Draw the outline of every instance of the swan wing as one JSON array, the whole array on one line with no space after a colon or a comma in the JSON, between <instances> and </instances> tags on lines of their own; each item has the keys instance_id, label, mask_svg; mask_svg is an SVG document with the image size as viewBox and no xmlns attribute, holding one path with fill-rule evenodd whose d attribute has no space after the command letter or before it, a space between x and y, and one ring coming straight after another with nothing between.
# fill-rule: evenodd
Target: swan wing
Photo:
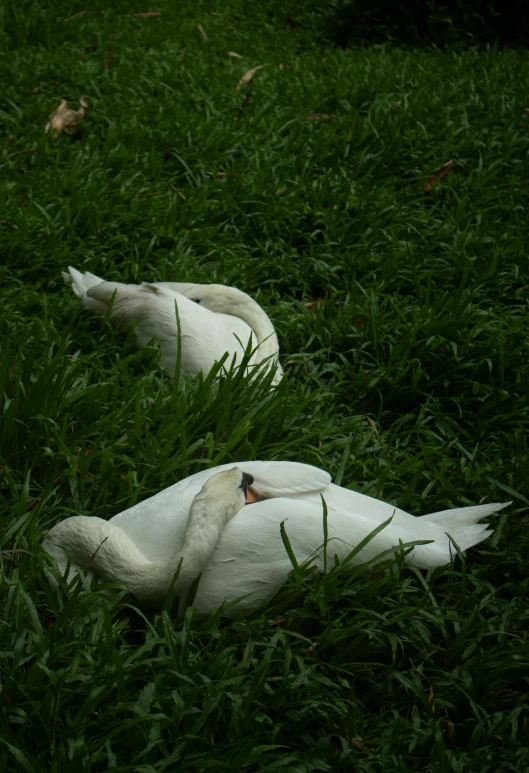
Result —
<instances>
[{"instance_id":1,"label":"swan wing","mask_svg":"<svg viewBox=\"0 0 529 773\"><path fill-rule=\"evenodd\" d=\"M131 540L139 546L148 560L167 560L183 543L185 529L192 501L207 480L220 471L229 469L236 465L230 463L199 472L165 489L152 497L112 517L111 522L123 530ZM331 479L329 474L312 466L294 462L274 461L249 461L236 463L239 468L254 477L254 487L263 495L273 497L289 495L295 496L326 489ZM257 505L251 505L244 509L245 513Z\"/></svg>"},{"instance_id":2,"label":"swan wing","mask_svg":"<svg viewBox=\"0 0 529 773\"><path fill-rule=\"evenodd\" d=\"M209 613L225 602L238 602L227 611L227 615L250 610L268 598L285 582L292 567L281 537L280 526L284 521L286 533L297 561L301 564L311 559L321 571L324 566L323 547L324 541L322 504L311 494L295 498L279 498L257 503L240 511L225 527L212 560L203 572L194 603L200 613ZM423 541L428 544L416 545L406 557L407 564L422 569L449 564L454 552L450 539L443 525L393 509L394 514L389 524L371 539L352 559L353 564L363 563L403 544ZM373 518L373 513L366 509L343 510L334 506L332 495L326 500L328 509L328 536L327 551L328 565L332 566L335 555L343 562L357 545L387 518ZM451 536L459 544L459 540L464 539L469 525L458 526L457 521L452 525ZM469 527L481 531L473 535L473 545L491 534L484 524L474 524Z\"/></svg>"},{"instance_id":3,"label":"swan wing","mask_svg":"<svg viewBox=\"0 0 529 773\"><path fill-rule=\"evenodd\" d=\"M159 341L161 351L160 362L169 372L174 373L178 350L178 327L176 313L177 308L181 334L182 372L195 375L199 372L208 372L227 352L230 360L237 355L241 358L241 345L230 328L217 314L195 303L190 299L171 290L154 284L130 285L114 282L100 282L90 286L83 296L83 304L92 310L102 308L106 311L112 302L111 321L129 325L134 324L136 340L139 346L145 345L154 340ZM239 332L244 347L251 335L250 329L243 324Z\"/></svg>"}]
</instances>

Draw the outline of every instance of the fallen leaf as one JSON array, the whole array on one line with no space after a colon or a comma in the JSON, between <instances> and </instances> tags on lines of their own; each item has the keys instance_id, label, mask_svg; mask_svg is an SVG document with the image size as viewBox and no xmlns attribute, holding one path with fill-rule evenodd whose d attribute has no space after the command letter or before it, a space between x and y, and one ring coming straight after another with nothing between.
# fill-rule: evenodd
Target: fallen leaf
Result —
<instances>
[{"instance_id":1,"label":"fallen leaf","mask_svg":"<svg viewBox=\"0 0 529 773\"><path fill-rule=\"evenodd\" d=\"M446 719L447 726L448 732L448 739L451 741L454 735L455 727L453 723L450 720Z\"/></svg>"},{"instance_id":2,"label":"fallen leaf","mask_svg":"<svg viewBox=\"0 0 529 773\"><path fill-rule=\"evenodd\" d=\"M227 50L226 55L233 58L237 58L242 59L243 57L239 54L235 52L231 51L228 51Z\"/></svg>"},{"instance_id":3,"label":"fallen leaf","mask_svg":"<svg viewBox=\"0 0 529 773\"><path fill-rule=\"evenodd\" d=\"M359 749L363 750L365 748L361 738L358 736L356 737L352 737L348 738L349 742L354 746Z\"/></svg>"},{"instance_id":4,"label":"fallen leaf","mask_svg":"<svg viewBox=\"0 0 529 773\"><path fill-rule=\"evenodd\" d=\"M38 87L35 87L32 91L33 94L35 94L39 92L42 89L46 87L46 85L45 83L41 83Z\"/></svg>"},{"instance_id":5,"label":"fallen leaf","mask_svg":"<svg viewBox=\"0 0 529 773\"><path fill-rule=\"evenodd\" d=\"M312 113L307 116L306 116L305 120L310 120L308 121L317 120L325 120L336 117L335 115L331 115L323 113Z\"/></svg>"},{"instance_id":6,"label":"fallen leaf","mask_svg":"<svg viewBox=\"0 0 529 773\"><path fill-rule=\"evenodd\" d=\"M215 173L211 172L206 172L207 177L215 177L215 176L220 179L225 179L228 175L224 172L220 171Z\"/></svg>"},{"instance_id":7,"label":"fallen leaf","mask_svg":"<svg viewBox=\"0 0 529 773\"><path fill-rule=\"evenodd\" d=\"M302 303L303 307L305 308L309 311L315 312L319 309L324 307L324 301L320 300L313 300L311 301L307 301Z\"/></svg>"},{"instance_id":8,"label":"fallen leaf","mask_svg":"<svg viewBox=\"0 0 529 773\"><path fill-rule=\"evenodd\" d=\"M59 134L63 132L70 135L75 135L80 133L81 129L80 122L86 119L88 104L85 96L80 96L80 107L77 111L69 107L67 101L63 100L58 107L49 117L45 127L45 132L48 133L50 129Z\"/></svg>"},{"instance_id":9,"label":"fallen leaf","mask_svg":"<svg viewBox=\"0 0 529 773\"><path fill-rule=\"evenodd\" d=\"M454 165L453 160L449 160L439 169L435 172L425 181L424 186L424 193L427 194L430 192L434 184L450 170Z\"/></svg>"},{"instance_id":10,"label":"fallen leaf","mask_svg":"<svg viewBox=\"0 0 529 773\"><path fill-rule=\"evenodd\" d=\"M132 14L133 17L140 18L159 18L163 15L162 14L161 12L147 12L143 13L136 13Z\"/></svg>"},{"instance_id":11,"label":"fallen leaf","mask_svg":"<svg viewBox=\"0 0 529 773\"><path fill-rule=\"evenodd\" d=\"M373 432L378 439L379 436L379 432L374 421L369 417L367 417L367 420L371 427Z\"/></svg>"},{"instance_id":12,"label":"fallen leaf","mask_svg":"<svg viewBox=\"0 0 529 773\"><path fill-rule=\"evenodd\" d=\"M66 23L81 17L86 14L86 10L84 10L62 20Z\"/></svg>"},{"instance_id":13,"label":"fallen leaf","mask_svg":"<svg viewBox=\"0 0 529 773\"><path fill-rule=\"evenodd\" d=\"M208 38L206 34L202 25L201 24L197 24L197 28L199 31L204 41L208 41Z\"/></svg>"},{"instance_id":14,"label":"fallen leaf","mask_svg":"<svg viewBox=\"0 0 529 773\"><path fill-rule=\"evenodd\" d=\"M251 639L252 638L249 638L242 656L241 663L245 663L246 662L248 657Z\"/></svg>"},{"instance_id":15,"label":"fallen leaf","mask_svg":"<svg viewBox=\"0 0 529 773\"><path fill-rule=\"evenodd\" d=\"M108 47L106 57L106 67L109 71L110 70L112 65L112 47Z\"/></svg>"},{"instance_id":16,"label":"fallen leaf","mask_svg":"<svg viewBox=\"0 0 529 773\"><path fill-rule=\"evenodd\" d=\"M243 86L249 84L252 79L257 71L263 68L266 65L261 65L253 68L247 71L242 77L237 85L236 89L239 90Z\"/></svg>"}]
</instances>

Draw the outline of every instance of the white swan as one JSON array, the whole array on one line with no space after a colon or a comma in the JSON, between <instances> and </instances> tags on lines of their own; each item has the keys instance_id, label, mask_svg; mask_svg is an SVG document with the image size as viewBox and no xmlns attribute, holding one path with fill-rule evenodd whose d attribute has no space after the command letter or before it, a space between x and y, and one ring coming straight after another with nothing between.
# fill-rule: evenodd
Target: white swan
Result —
<instances>
[{"instance_id":1,"label":"white swan","mask_svg":"<svg viewBox=\"0 0 529 773\"><path fill-rule=\"evenodd\" d=\"M226 614L250 610L272 595L285 581L292 568L280 534L280 525L283 521L296 558L301 563L312 557L320 569L324 567L323 542L322 494L328 506L328 559L336 555L342 560L377 526L391 520L354 558L355 563L366 561L401 543L430 540L429 544L415 546L406 558L408 564L423 569L450 563L453 550L448 534L463 551L485 539L492 531L478 521L504 508L506 504L490 504L452 509L420 517L415 517L387 503L332 484L330 476L320 469L299 463L252 461L238 464L254 481L248 492L248 502L258 500L241 510L226 523L214 548L210 546L209 559L204 558L201 577L194 602L199 614L207 614L226 602L240 601L226 609ZM193 511L195 498L209 480L214 481L219 472L229 470L231 465L224 465L190 476L105 522L100 519L80 516L66 519L52 529L42 546L54 556L63 574L68 563L62 545L69 549L73 565L85 563L106 535L109 539L93 559L93 570L107 579L113 570L107 562L101 567L101 551L111 549L112 540L117 539L110 561L119 561L121 582L142 599L129 577L136 578L136 561L152 562L151 566L171 563L171 572L182 553L185 557L189 528L185 526ZM215 507L223 507L219 499L208 508L214 518ZM76 561L78 548L83 561ZM90 537L92 528L97 537Z\"/></svg>"},{"instance_id":2,"label":"white swan","mask_svg":"<svg viewBox=\"0 0 529 773\"><path fill-rule=\"evenodd\" d=\"M174 590L176 596L185 595L193 582L210 560L224 526L245 504L248 488L254 479L234 466L219 472L208 478L191 501L182 541L177 545L173 544L166 556L158 556L151 560L145 552L143 543L136 544L118 525L96 517L74 516L66 519L55 526L43 544L52 555L58 546L65 549L74 565L84 567L93 562L97 575L107 581L121 583L142 603L148 605L162 604L177 573Z\"/></svg>"},{"instance_id":3,"label":"white swan","mask_svg":"<svg viewBox=\"0 0 529 773\"><path fill-rule=\"evenodd\" d=\"M284 373L278 362L279 345L273 325L263 309L249 296L236 288L215 284L209 285L165 282L131 285L106 281L88 272L82 273L69 266L68 272L63 272L63 277L80 299L83 307L97 315L105 316L111 303L110 319L111 323L133 324L137 344L142 347L154 339L160 343L160 364L173 375L177 361L179 332L175 308L176 304L180 329L181 355L181 378L187 374L207 373L228 352L227 369L235 360L240 361L249 342L253 353L249 362L249 370L266 361L275 370L274 383L278 383Z\"/></svg>"}]
</instances>

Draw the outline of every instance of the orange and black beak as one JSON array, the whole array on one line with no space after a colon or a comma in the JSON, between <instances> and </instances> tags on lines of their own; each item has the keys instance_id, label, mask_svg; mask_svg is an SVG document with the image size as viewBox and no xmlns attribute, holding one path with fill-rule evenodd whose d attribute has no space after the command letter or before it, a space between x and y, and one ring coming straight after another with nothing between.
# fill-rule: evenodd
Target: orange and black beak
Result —
<instances>
[{"instance_id":1,"label":"orange and black beak","mask_svg":"<svg viewBox=\"0 0 529 773\"><path fill-rule=\"evenodd\" d=\"M241 485L245 498L247 504L251 504L257 502L262 501L263 497L254 489L251 487L254 482L253 476L247 473L243 473Z\"/></svg>"}]
</instances>

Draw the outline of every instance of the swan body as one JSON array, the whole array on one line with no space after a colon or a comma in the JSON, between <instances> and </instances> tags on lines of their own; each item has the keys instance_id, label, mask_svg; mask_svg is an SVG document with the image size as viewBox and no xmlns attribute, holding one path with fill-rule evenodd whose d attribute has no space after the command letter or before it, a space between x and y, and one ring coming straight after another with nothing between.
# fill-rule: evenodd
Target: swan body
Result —
<instances>
[{"instance_id":1,"label":"swan body","mask_svg":"<svg viewBox=\"0 0 529 773\"><path fill-rule=\"evenodd\" d=\"M480 542L492 533L480 520L504 508L506 504L490 504L452 509L419 517L415 517L387 503L332 484L330 476L318 468L298 463L253 461L239 464L254 481L252 488L261 500L241 509L225 523L209 559L204 561L200 582L193 602L199 614L208 614L225 602L232 604L224 612L229 615L253 609L269 597L285 582L292 567L281 537L279 525L283 522L298 564L312 558L320 570L324 568L323 543L323 512L321 496L325 498L328 510L328 532L327 557L332 562L334 555L343 561L355 546L379 525L391 520L354 558L355 564L367 561L402 543L428 540L428 544L416 545L406 557L408 564L423 569L449 564L453 553L452 537L462 551ZM185 551L186 527L193 501L207 481L232 466L224 465L190 476L105 522L100 519L85 517L86 527L92 521L99 521L123 539L114 553L123 552L123 573L127 573L127 544L140 551L147 562L164 563L180 550ZM76 530L75 517L67 519L52 529L43 546L56 560L62 572L67 568L67 557L60 545L65 533L60 528ZM98 553L93 562L94 573L100 573ZM77 571L73 554L71 572ZM106 568L101 574L108 577Z\"/></svg>"},{"instance_id":2,"label":"swan body","mask_svg":"<svg viewBox=\"0 0 529 773\"><path fill-rule=\"evenodd\" d=\"M179 545L162 557L158 556L151 561L142 549L142 543L131 540L119 526L99 518L83 516L73 516L54 526L44 544L46 549L48 540L66 550L73 564L84 566L93 561L98 575L104 580L121 583L142 603L148 605L162 604L177 573L174 588L175 596L185 594L204 566L209 562L224 526L245 504L246 491L254 479L235 467L231 469L224 469L206 480L191 501L184 536Z\"/></svg>"},{"instance_id":3,"label":"swan body","mask_svg":"<svg viewBox=\"0 0 529 773\"><path fill-rule=\"evenodd\" d=\"M248 367L252 369L266 362L275 371L274 383L278 383L284 373L278 362L279 345L273 325L263 309L249 296L236 288L215 284L209 285L165 282L131 285L106 281L88 272L84 273L70 267L63 275L84 308L99 316L105 316L110 308L109 318L112 323L133 325L137 343L141 347L155 339L160 345L160 364L173 375L177 363L179 340L181 347L181 378L201 372L205 374L227 353L226 368L241 359L249 343L253 352Z\"/></svg>"}]
</instances>

